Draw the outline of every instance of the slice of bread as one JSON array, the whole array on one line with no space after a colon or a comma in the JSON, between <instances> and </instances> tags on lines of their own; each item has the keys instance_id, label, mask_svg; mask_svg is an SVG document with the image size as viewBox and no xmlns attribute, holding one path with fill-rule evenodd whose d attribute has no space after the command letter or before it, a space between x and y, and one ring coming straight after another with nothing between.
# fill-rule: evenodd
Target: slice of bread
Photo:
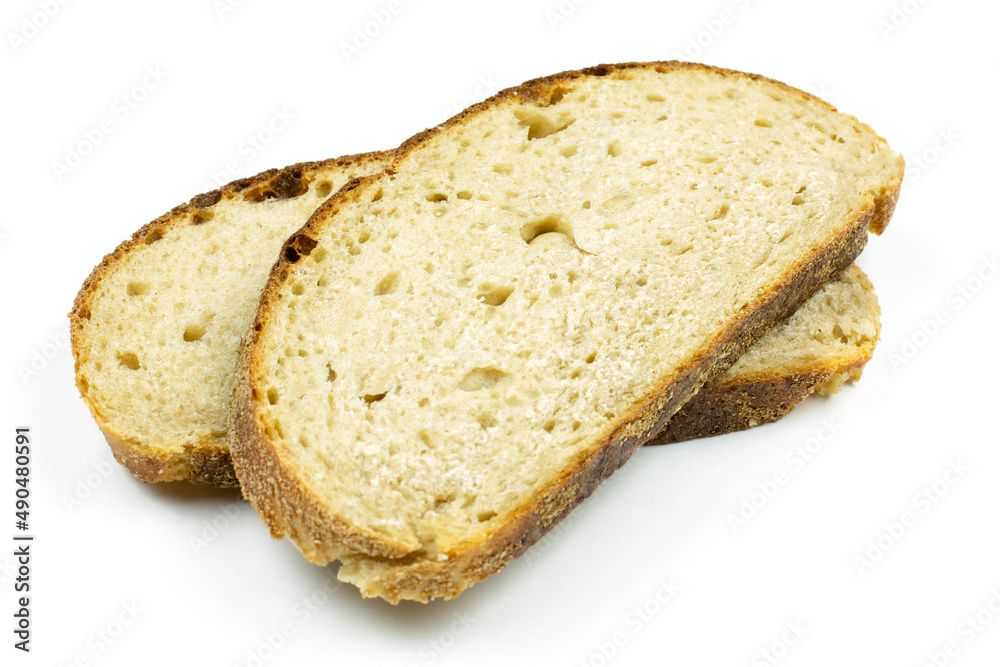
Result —
<instances>
[{"instance_id":1,"label":"slice of bread","mask_svg":"<svg viewBox=\"0 0 1000 667\"><path fill-rule=\"evenodd\" d=\"M77 386L120 463L143 481L188 480L225 486L237 486L225 439L231 378L239 344L253 317L261 289L283 242L306 221L316 207L353 177L382 170L388 163L388 153L372 153L270 170L196 197L143 227L97 265L78 294L70 317Z\"/></svg>"},{"instance_id":2,"label":"slice of bread","mask_svg":"<svg viewBox=\"0 0 1000 667\"><path fill-rule=\"evenodd\" d=\"M679 410L650 444L663 444L736 431L778 420L813 392L825 396L836 393L845 382L858 380L876 345L880 329L880 311L873 287L862 270L853 264L835 280L828 283L784 322L773 328L724 373L705 384L694 397Z\"/></svg>"},{"instance_id":3,"label":"slice of bread","mask_svg":"<svg viewBox=\"0 0 1000 667\"><path fill-rule=\"evenodd\" d=\"M866 228L880 231L892 215L904 163L871 129L814 97L763 77L692 64L650 63L604 66L547 77L508 90L403 144L387 172L355 180L333 196L285 246L265 288L236 371L228 441L241 487L275 537L287 536L314 563L341 559L340 578L391 602L455 596L527 549L656 433L696 390L853 261L867 240Z\"/></svg>"}]
</instances>

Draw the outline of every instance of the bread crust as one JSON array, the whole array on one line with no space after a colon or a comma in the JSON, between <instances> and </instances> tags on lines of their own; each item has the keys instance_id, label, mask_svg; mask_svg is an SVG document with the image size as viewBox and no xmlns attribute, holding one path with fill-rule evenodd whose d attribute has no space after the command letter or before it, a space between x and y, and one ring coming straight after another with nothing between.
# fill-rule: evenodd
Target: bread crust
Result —
<instances>
[{"instance_id":1,"label":"bread crust","mask_svg":"<svg viewBox=\"0 0 1000 667\"><path fill-rule=\"evenodd\" d=\"M384 173L353 180L317 210L306 225L289 239L264 288L252 329L244 343L236 373L230 416L230 451L244 492L276 538L288 536L308 559L321 564L355 554L386 566L376 575L340 576L360 587L364 596L379 596L393 603L406 598L425 602L434 597L450 598L499 569L522 553L593 492L597 485L623 464L637 448L657 434L671 416L711 377L729 367L745 350L853 261L867 242L867 230L880 231L888 221L898 195L903 170L879 195L855 211L841 234L816 251L811 258L789 268L779 286L761 296L739 315L731 327L707 343L675 376L663 378L656 390L617 422L543 491L528 501L488 536L446 555L448 560L422 560L412 547L355 527L312 495L294 470L283 462L274 442L268 437L257 408L255 346L276 302L278 285L289 275L290 266L315 245L312 235L328 217L336 214L341 206L367 193L381 180L395 173L391 168ZM396 154L394 167L412 151L436 135L498 103L510 100L532 103L550 98L560 83L587 76L603 76L628 69L693 67L738 77L764 78L690 63L662 62L607 65L553 75L511 88L406 141ZM792 88L778 83L790 93L816 99Z\"/></svg>"},{"instance_id":2,"label":"bread crust","mask_svg":"<svg viewBox=\"0 0 1000 667\"><path fill-rule=\"evenodd\" d=\"M706 383L667 423L663 430L647 444L652 445L667 444L743 430L779 420L786 415L799 403L812 394L829 395L837 392L844 382L860 380L863 369L872 356L878 337L878 308L875 304L876 335L868 344L856 347L835 357L816 359L795 369L782 369L760 374L730 378L724 375ZM873 293L874 289L868 277L857 266L852 266L853 277L866 292Z\"/></svg>"},{"instance_id":3,"label":"bread crust","mask_svg":"<svg viewBox=\"0 0 1000 667\"><path fill-rule=\"evenodd\" d=\"M366 162L387 162L392 152L371 152L319 161L298 163L281 169L270 169L254 176L235 180L215 190L198 195L145 225L103 258L84 282L76 297L70 314L71 346L75 362L76 383L81 395L118 461L136 477L147 482L184 480L223 487L239 486L224 437L212 437L194 442L177 442L174 446L158 447L118 431L105 417L89 393L89 388L81 373L81 364L92 300L101 281L113 272L121 261L134 249L145 245L148 240L183 222L190 213L213 206L224 198L244 197L249 199L292 198L320 170L335 166L344 166Z\"/></svg>"}]
</instances>

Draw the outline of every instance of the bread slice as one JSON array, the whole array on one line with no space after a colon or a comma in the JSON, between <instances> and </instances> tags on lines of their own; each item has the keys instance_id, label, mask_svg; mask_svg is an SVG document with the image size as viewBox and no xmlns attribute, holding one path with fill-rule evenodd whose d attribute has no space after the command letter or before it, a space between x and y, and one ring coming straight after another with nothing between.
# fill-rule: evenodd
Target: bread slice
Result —
<instances>
[{"instance_id":1,"label":"bread slice","mask_svg":"<svg viewBox=\"0 0 1000 667\"><path fill-rule=\"evenodd\" d=\"M266 171L196 197L143 227L97 265L78 294L70 317L77 386L120 463L143 481L188 480L225 486L237 486L225 441L228 399L238 346L254 315L259 294L281 245L331 193L356 176L381 171L388 163L388 153L372 153Z\"/></svg>"},{"instance_id":2,"label":"bread slice","mask_svg":"<svg viewBox=\"0 0 1000 667\"><path fill-rule=\"evenodd\" d=\"M86 282L71 315L78 387L119 461L137 477L148 482L182 480L226 486L238 486L225 442L228 390L240 332L247 328L268 269L282 241L301 226L322 200L353 177L382 170L389 162L388 153L375 153L295 165L228 184L218 191L201 195L149 224L108 256ZM684 439L725 432L746 421L745 394L756 396L755 414L781 415L809 393L801 368L763 364L754 374L715 393L703 388L699 396L718 395L701 415L702 401L692 401L686 408ZM179 328L175 308L184 303L188 312L215 313L211 325L197 341L187 341ZM820 368L835 368L843 351L835 340L827 348L815 350ZM162 260L162 250L144 242L149 237L161 241L169 235L167 250L175 259ZM189 285L186 277L213 275L210 289ZM771 390L786 385L794 386L795 392ZM243 246L230 244L230 238L242 238ZM167 333L156 340L152 334L165 328Z\"/></svg>"},{"instance_id":3,"label":"bread slice","mask_svg":"<svg viewBox=\"0 0 1000 667\"><path fill-rule=\"evenodd\" d=\"M508 90L403 144L388 172L355 180L326 202L286 245L272 271L236 369L229 442L240 485L276 538L286 536L316 564L341 559L340 578L391 602L455 596L527 549L655 434L689 397L856 257L867 240L866 228L881 231L891 215L902 177L903 161L871 129L812 96L759 76L675 62L604 66L547 77Z\"/></svg>"},{"instance_id":4,"label":"bread slice","mask_svg":"<svg viewBox=\"0 0 1000 667\"><path fill-rule=\"evenodd\" d=\"M736 431L779 420L813 392L825 397L836 393L845 382L859 380L865 364L871 359L880 331L880 310L873 286L860 268L853 264L837 278L824 286L784 322L776 326L744 354L724 373L708 382L678 411L650 444L663 444Z\"/></svg>"}]
</instances>

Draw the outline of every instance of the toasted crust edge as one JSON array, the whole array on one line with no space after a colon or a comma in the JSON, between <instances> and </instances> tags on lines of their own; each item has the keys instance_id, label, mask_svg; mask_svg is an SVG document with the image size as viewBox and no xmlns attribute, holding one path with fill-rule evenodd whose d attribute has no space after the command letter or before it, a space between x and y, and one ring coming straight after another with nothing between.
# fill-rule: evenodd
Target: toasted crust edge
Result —
<instances>
[{"instance_id":1,"label":"toasted crust edge","mask_svg":"<svg viewBox=\"0 0 1000 667\"><path fill-rule=\"evenodd\" d=\"M75 379L79 392L119 463L141 481L152 482L185 480L200 484L210 484L226 488L239 487L225 438L209 438L190 443L175 443L176 447L153 446L118 431L102 416L99 406L91 398L81 373L81 354L92 300L98 286L134 248L143 246L151 236L175 226L189 213L213 206L225 197L230 198L259 189L262 193L270 188L280 199L282 190L288 187L291 179L310 177L317 171L334 166L345 166L367 162L388 162L393 154L392 150L349 155L320 161L301 162L279 169L270 169L253 176L235 180L215 190L196 196L143 226L104 257L88 276L77 294L69 315Z\"/></svg>"},{"instance_id":2,"label":"toasted crust edge","mask_svg":"<svg viewBox=\"0 0 1000 667\"><path fill-rule=\"evenodd\" d=\"M646 445L668 444L744 430L781 419L812 393L826 396L837 392L843 383L860 380L863 369L873 355L881 327L879 320L880 311L875 301L876 336L865 344L833 358L826 358L802 365L791 372L778 371L726 380L720 378L707 382L667 423L663 430ZM866 274L855 265L856 278L863 288L874 297L874 289Z\"/></svg>"}]
</instances>

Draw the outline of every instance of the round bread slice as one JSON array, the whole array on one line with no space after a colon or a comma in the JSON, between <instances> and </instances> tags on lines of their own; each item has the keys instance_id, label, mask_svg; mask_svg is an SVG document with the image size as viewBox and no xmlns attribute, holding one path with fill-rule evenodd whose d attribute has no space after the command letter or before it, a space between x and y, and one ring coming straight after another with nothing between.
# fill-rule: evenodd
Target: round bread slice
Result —
<instances>
[{"instance_id":1,"label":"round bread slice","mask_svg":"<svg viewBox=\"0 0 1000 667\"><path fill-rule=\"evenodd\" d=\"M371 153L269 170L196 197L143 227L111 253L93 271L78 294L70 317L77 386L118 461L144 482L186 480L225 486L238 486L226 445L227 409L232 374L239 344L253 317L261 289L285 239L302 226L316 208L353 177L380 171L389 163L388 153Z\"/></svg>"},{"instance_id":2,"label":"round bread slice","mask_svg":"<svg viewBox=\"0 0 1000 667\"><path fill-rule=\"evenodd\" d=\"M231 409L230 448L243 491L276 537L287 536L314 563L341 559L340 578L391 602L455 596L524 551L651 438L695 391L852 262L867 241L866 229L882 230L894 208L904 162L870 128L814 97L760 76L675 62L602 66L541 79L510 89L403 144L389 171L347 184L286 244L269 280L240 357Z\"/></svg>"},{"instance_id":3,"label":"round bread slice","mask_svg":"<svg viewBox=\"0 0 1000 667\"><path fill-rule=\"evenodd\" d=\"M865 365L872 357L880 333L880 310L873 286L860 268L853 264L836 279L825 285L790 317L773 328L724 373L708 382L678 411L650 444L664 444L736 431L775 421L786 415L800 402L813 393L826 397L838 391L844 383L859 380Z\"/></svg>"}]
</instances>

